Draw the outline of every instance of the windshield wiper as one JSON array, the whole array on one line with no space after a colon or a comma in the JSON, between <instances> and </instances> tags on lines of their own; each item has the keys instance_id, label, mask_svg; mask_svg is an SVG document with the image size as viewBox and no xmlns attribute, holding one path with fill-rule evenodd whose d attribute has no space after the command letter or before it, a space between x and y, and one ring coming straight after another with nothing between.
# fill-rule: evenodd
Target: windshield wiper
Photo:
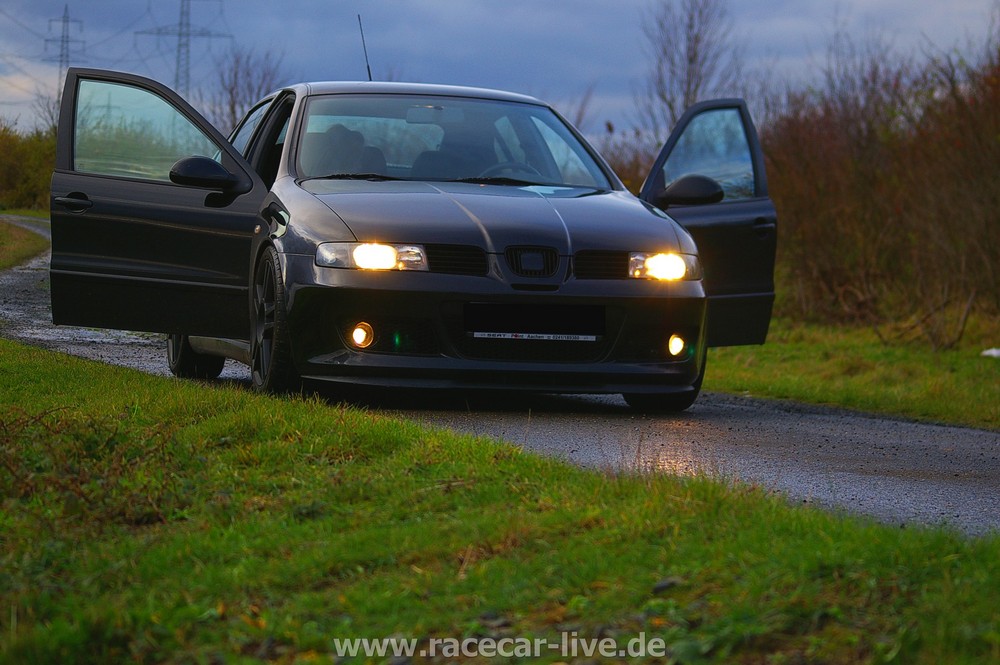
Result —
<instances>
[{"instance_id":1,"label":"windshield wiper","mask_svg":"<svg viewBox=\"0 0 1000 665\"><path fill-rule=\"evenodd\" d=\"M381 181L389 181L402 180L399 178L377 173L335 173L322 176L315 176L304 179L307 180L324 179L329 180L358 180Z\"/></svg>"},{"instance_id":2,"label":"windshield wiper","mask_svg":"<svg viewBox=\"0 0 1000 665\"><path fill-rule=\"evenodd\" d=\"M485 177L473 177L450 180L447 182L457 182L475 184L509 185L513 186L528 186L541 185L546 183L540 183L536 181L530 181L503 176L487 176Z\"/></svg>"}]
</instances>

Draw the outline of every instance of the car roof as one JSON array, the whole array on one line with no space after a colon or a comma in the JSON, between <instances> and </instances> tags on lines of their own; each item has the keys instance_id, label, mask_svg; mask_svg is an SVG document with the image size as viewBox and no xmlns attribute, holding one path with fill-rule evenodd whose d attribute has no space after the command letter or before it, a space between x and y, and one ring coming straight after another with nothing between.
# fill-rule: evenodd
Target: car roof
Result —
<instances>
[{"instance_id":1,"label":"car roof","mask_svg":"<svg viewBox=\"0 0 1000 665\"><path fill-rule=\"evenodd\" d=\"M390 94L412 94L419 95L463 97L525 103L547 106L544 102L527 95L492 89L465 86L400 82L372 81L322 81L320 82L308 82L290 86L286 89L296 90L307 95L357 93Z\"/></svg>"}]
</instances>

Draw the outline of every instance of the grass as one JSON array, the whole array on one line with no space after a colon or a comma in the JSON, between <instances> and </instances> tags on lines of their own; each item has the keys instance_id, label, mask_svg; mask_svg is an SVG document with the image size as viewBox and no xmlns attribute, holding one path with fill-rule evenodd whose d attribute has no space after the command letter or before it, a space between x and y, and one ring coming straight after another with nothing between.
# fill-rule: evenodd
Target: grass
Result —
<instances>
[{"instance_id":1,"label":"grass","mask_svg":"<svg viewBox=\"0 0 1000 665\"><path fill-rule=\"evenodd\" d=\"M758 346L711 349L705 383L706 389L830 405L989 429L1000 429L1000 360L979 355L983 349L1000 345L1000 320L981 318L973 321L959 349L932 353L925 344L910 343L883 344L872 329L797 324L786 320L774 320L766 345Z\"/></svg>"},{"instance_id":2,"label":"grass","mask_svg":"<svg viewBox=\"0 0 1000 665\"><path fill-rule=\"evenodd\" d=\"M335 638L397 636L411 638L532 636L556 642L566 633L585 639L612 637L622 646L640 634L663 639L674 662L992 662L1000 657L1000 619L993 602L1000 589L1000 538L968 540L939 529L895 529L788 505L756 488L693 478L606 475L577 469L497 443L433 430L313 400L278 400L235 390L156 378L0 341L0 570L0 662L129 662L302 661L332 657ZM766 347L714 350L706 386L996 427L995 368L968 349L939 355L878 345L872 333L797 326L778 320ZM938 401L926 386L941 380L952 399ZM975 400L984 407L967 409L961 403Z\"/></svg>"},{"instance_id":3,"label":"grass","mask_svg":"<svg viewBox=\"0 0 1000 665\"><path fill-rule=\"evenodd\" d=\"M4 215L24 217L28 217L45 220L49 220L50 214L48 210L26 209L0 209L0 215Z\"/></svg>"},{"instance_id":4,"label":"grass","mask_svg":"<svg viewBox=\"0 0 1000 665\"><path fill-rule=\"evenodd\" d=\"M444 432L314 400L269 398L241 390L165 379L0 341L0 570L0 660L13 663L307 661L332 657L334 638L415 638L528 636L558 641L563 633L589 639L609 636L622 645L642 634L664 640L675 663L996 662L1000 657L1000 537L969 539L942 530L890 528L785 503L759 489L696 478L616 475L583 470L495 442Z\"/></svg>"},{"instance_id":5,"label":"grass","mask_svg":"<svg viewBox=\"0 0 1000 665\"><path fill-rule=\"evenodd\" d=\"M45 250L48 246L48 241L37 234L19 227L0 221L0 270L16 266L27 261Z\"/></svg>"}]
</instances>

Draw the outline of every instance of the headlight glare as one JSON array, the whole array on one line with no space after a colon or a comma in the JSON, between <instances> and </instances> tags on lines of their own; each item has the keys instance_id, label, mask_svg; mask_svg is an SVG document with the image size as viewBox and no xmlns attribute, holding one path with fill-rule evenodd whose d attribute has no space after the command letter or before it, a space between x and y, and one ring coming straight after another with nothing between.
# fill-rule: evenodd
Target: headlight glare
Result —
<instances>
[{"instance_id":1,"label":"headlight glare","mask_svg":"<svg viewBox=\"0 0 1000 665\"><path fill-rule=\"evenodd\" d=\"M374 341L374 331L371 325L366 322L358 322L351 332L351 341L356 347L361 349L368 348Z\"/></svg>"},{"instance_id":2,"label":"headlight glare","mask_svg":"<svg viewBox=\"0 0 1000 665\"><path fill-rule=\"evenodd\" d=\"M393 246L373 243L368 243L355 246L352 253L355 266L361 269L368 270L387 270L395 268L397 263L397 251Z\"/></svg>"},{"instance_id":3,"label":"headlight glare","mask_svg":"<svg viewBox=\"0 0 1000 665\"><path fill-rule=\"evenodd\" d=\"M402 245L379 243L322 243L317 247L316 264L324 267L343 268L351 268L365 270L388 270L427 271L428 265L424 248L418 245Z\"/></svg>"},{"instance_id":4,"label":"headlight glare","mask_svg":"<svg viewBox=\"0 0 1000 665\"><path fill-rule=\"evenodd\" d=\"M687 345L685 340L681 336L674 334L668 339L668 351L670 355L676 357L681 355L685 350Z\"/></svg>"},{"instance_id":5,"label":"headlight glare","mask_svg":"<svg viewBox=\"0 0 1000 665\"><path fill-rule=\"evenodd\" d=\"M664 281L696 280L701 278L701 269L697 256L688 254L631 252L629 258L629 276L638 279L652 279Z\"/></svg>"}]
</instances>

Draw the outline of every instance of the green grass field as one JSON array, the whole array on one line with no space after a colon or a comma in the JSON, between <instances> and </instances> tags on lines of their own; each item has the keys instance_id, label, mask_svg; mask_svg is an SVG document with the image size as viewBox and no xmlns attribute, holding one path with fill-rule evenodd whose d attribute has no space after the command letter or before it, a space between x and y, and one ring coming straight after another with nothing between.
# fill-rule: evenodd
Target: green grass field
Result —
<instances>
[{"instance_id":1,"label":"green grass field","mask_svg":"<svg viewBox=\"0 0 1000 665\"><path fill-rule=\"evenodd\" d=\"M1000 345L1000 320L975 319L958 349L939 352L930 351L926 345L913 342L887 345L879 340L873 329L807 325L779 319L773 321L767 344L757 347L733 347L710 350L705 389L814 403L987 429L1000 429L1000 359L980 356L982 350Z\"/></svg>"},{"instance_id":2,"label":"green grass field","mask_svg":"<svg viewBox=\"0 0 1000 665\"><path fill-rule=\"evenodd\" d=\"M4 223L0 220L0 271L20 264L37 255L46 249L49 242L37 234L14 225Z\"/></svg>"},{"instance_id":3,"label":"green grass field","mask_svg":"<svg viewBox=\"0 0 1000 665\"><path fill-rule=\"evenodd\" d=\"M886 527L796 506L754 487L661 475L630 476L586 471L499 443L440 431L314 400L270 398L242 390L160 378L0 341L0 570L0 660L12 663L159 662L306 662L331 658L340 638L413 638L426 648L432 638L610 639L623 646L639 636L661 639L674 663L996 662L1000 657L1000 537L970 539L936 529Z\"/></svg>"},{"instance_id":4,"label":"green grass field","mask_svg":"<svg viewBox=\"0 0 1000 665\"><path fill-rule=\"evenodd\" d=\"M1000 537L969 539L940 529L892 528L786 503L758 488L695 478L620 475L581 470L504 444L438 431L313 399L275 399L238 389L158 378L0 341L0 661L14 663L163 662L306 662L336 660L338 638L413 638L420 649L439 639L545 639L549 645L576 637L577 657L602 638L621 648L638 639L664 648L662 662L703 663L997 662L1000 658ZM974 351L994 334L988 325L976 324L965 349L941 354L879 344L872 333L775 323L767 346L713 351L705 388L791 398L997 428L997 368ZM542 652L545 660L573 660L558 650Z\"/></svg>"}]
</instances>

